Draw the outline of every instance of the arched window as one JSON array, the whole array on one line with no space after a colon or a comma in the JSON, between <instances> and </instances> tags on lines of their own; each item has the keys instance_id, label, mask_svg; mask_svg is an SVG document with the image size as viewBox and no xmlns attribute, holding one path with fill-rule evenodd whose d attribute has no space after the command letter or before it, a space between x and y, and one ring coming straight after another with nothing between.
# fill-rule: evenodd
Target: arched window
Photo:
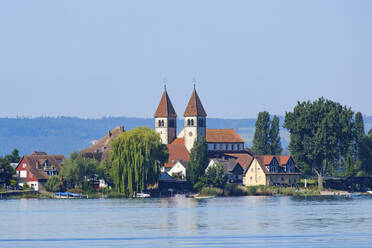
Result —
<instances>
[{"instance_id":1,"label":"arched window","mask_svg":"<svg viewBox=\"0 0 372 248\"><path fill-rule=\"evenodd\" d=\"M161 123L162 127L164 127L164 120L162 120Z\"/></svg>"},{"instance_id":2,"label":"arched window","mask_svg":"<svg viewBox=\"0 0 372 248\"><path fill-rule=\"evenodd\" d=\"M190 119L188 119L187 122L187 126L190 126Z\"/></svg>"},{"instance_id":3,"label":"arched window","mask_svg":"<svg viewBox=\"0 0 372 248\"><path fill-rule=\"evenodd\" d=\"M192 118L191 122L191 126L194 126L194 120Z\"/></svg>"},{"instance_id":4,"label":"arched window","mask_svg":"<svg viewBox=\"0 0 372 248\"><path fill-rule=\"evenodd\" d=\"M161 120L158 120L158 126L161 127Z\"/></svg>"}]
</instances>

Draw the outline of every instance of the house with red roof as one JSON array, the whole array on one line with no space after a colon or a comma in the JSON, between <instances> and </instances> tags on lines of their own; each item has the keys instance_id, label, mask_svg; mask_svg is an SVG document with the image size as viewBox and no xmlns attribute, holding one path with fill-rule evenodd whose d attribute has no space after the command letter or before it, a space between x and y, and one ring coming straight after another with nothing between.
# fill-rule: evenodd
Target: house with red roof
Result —
<instances>
[{"instance_id":1,"label":"house with red roof","mask_svg":"<svg viewBox=\"0 0 372 248\"><path fill-rule=\"evenodd\" d=\"M284 156L262 155L256 155L253 159L251 163L247 168L244 175L243 184L247 186L255 186L259 185L272 186L295 186L300 180L301 174L295 164L294 159L290 156Z\"/></svg>"},{"instance_id":2,"label":"house with red roof","mask_svg":"<svg viewBox=\"0 0 372 248\"><path fill-rule=\"evenodd\" d=\"M50 177L58 174L61 169L61 164L64 159L64 155L49 155L44 152L33 152L33 155L27 155L23 156L21 160L18 164L16 168L16 173L19 180L19 185L23 187L26 183L30 188L32 188L37 191L39 191Z\"/></svg>"}]
</instances>

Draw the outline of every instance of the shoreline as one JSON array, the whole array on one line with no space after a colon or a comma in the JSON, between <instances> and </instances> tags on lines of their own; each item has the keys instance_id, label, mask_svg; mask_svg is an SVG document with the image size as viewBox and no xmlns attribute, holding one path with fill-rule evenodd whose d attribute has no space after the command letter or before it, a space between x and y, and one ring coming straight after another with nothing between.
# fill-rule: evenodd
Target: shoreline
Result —
<instances>
[{"instance_id":1,"label":"shoreline","mask_svg":"<svg viewBox=\"0 0 372 248\"><path fill-rule=\"evenodd\" d=\"M372 194L365 192L350 192L342 191L326 190L319 192L304 192L300 190L294 192L286 192L288 193L278 192L267 192L269 191L261 192L256 192L253 194L243 194L227 195L205 194L199 194L198 196L203 198L214 197L222 198L231 197L259 196L276 197L286 197L290 196L295 197L317 197L321 198L334 197L342 197L365 196L372 196ZM85 194L89 197L83 198L60 198L56 197L53 193L41 193L36 191L31 193L4 196L4 193L1 194L0 200L6 200L29 199L45 199L64 200L69 199L78 200L101 199L144 199L142 198L127 197L116 195L110 196L110 194ZM152 199L161 198L175 198L178 196L176 195L172 196L157 196L147 197ZM193 198L197 200L199 198L191 197L184 197L187 198ZM185 196L184 194L177 194L180 195Z\"/></svg>"}]
</instances>

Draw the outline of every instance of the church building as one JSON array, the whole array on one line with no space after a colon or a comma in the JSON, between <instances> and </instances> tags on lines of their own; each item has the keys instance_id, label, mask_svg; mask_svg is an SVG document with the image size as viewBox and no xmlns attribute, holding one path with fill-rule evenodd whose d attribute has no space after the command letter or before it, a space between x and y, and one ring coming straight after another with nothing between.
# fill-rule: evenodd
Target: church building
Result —
<instances>
[{"instance_id":1,"label":"church building","mask_svg":"<svg viewBox=\"0 0 372 248\"><path fill-rule=\"evenodd\" d=\"M184 113L184 127L177 135L177 115L169 96L165 88L157 109L154 115L155 121L155 130L160 136L162 143L167 145L170 154L169 154L168 162L163 166L166 173L179 161L183 164L189 160L191 150L196 142L200 141L201 137L205 136L208 148L209 157L222 157L226 153L245 153L244 141L237 133L234 129L207 129L207 114L194 86L194 89L188 103Z\"/></svg>"}]
</instances>

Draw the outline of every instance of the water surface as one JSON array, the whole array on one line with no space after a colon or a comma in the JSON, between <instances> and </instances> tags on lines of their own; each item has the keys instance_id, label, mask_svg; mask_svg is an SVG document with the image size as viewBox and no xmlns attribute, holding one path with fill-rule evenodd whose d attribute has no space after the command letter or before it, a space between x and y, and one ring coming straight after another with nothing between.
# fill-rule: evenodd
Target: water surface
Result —
<instances>
[{"instance_id":1,"label":"water surface","mask_svg":"<svg viewBox=\"0 0 372 248\"><path fill-rule=\"evenodd\" d=\"M253 196L249 197L219 198L200 200L184 198L138 199L39 200L0 200L0 247L202 247L349 247L372 247L372 197L340 198L328 198L264 197Z\"/></svg>"}]
</instances>

